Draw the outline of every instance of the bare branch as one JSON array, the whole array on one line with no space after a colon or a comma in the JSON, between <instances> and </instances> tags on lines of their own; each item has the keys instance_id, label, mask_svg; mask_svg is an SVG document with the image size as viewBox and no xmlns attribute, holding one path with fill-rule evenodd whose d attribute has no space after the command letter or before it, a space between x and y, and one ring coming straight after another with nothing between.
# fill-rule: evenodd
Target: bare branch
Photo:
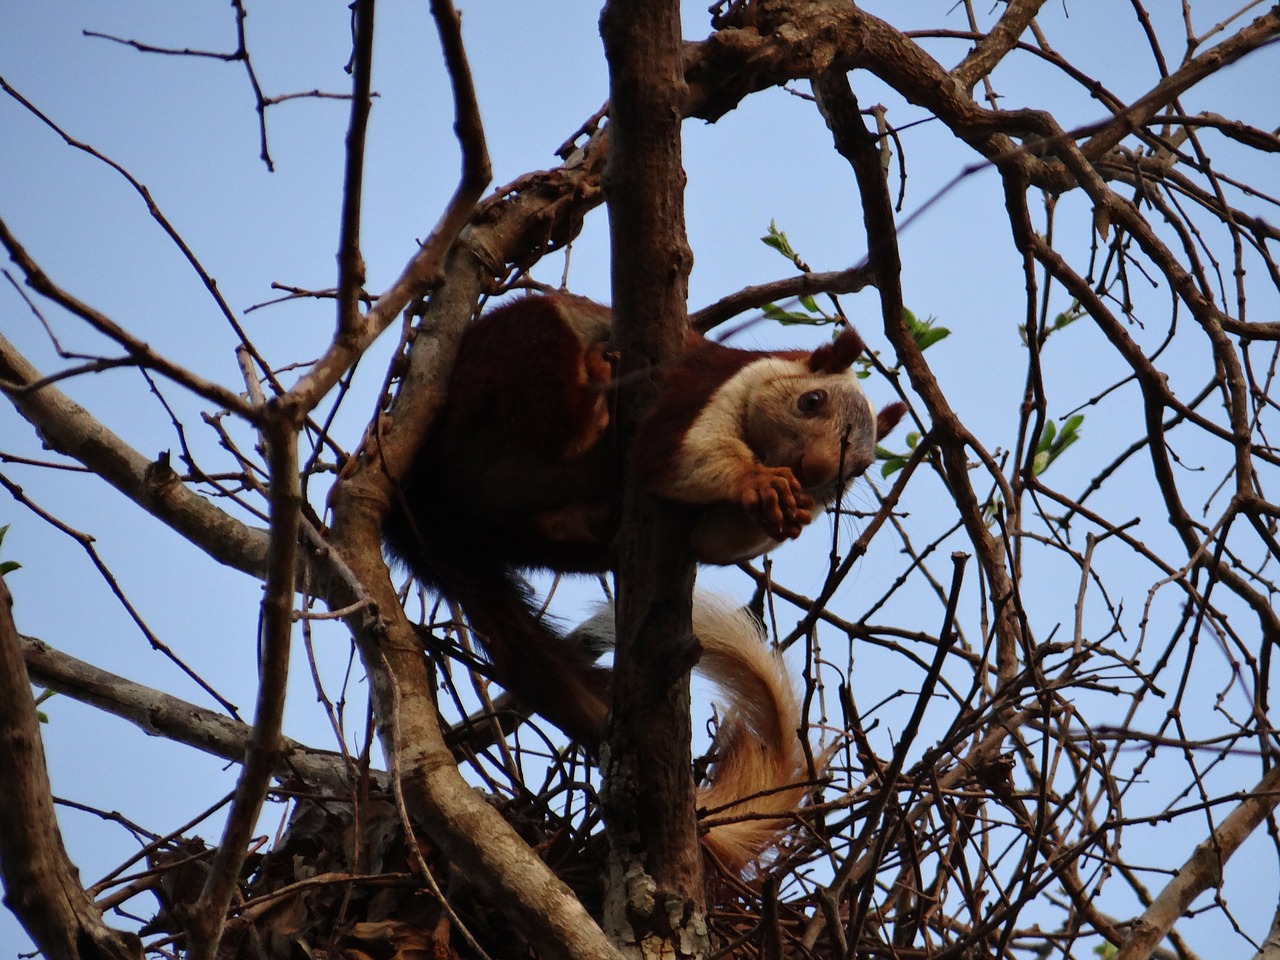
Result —
<instances>
[{"instance_id":1,"label":"bare branch","mask_svg":"<svg viewBox=\"0 0 1280 960\"><path fill-rule=\"evenodd\" d=\"M218 561L256 576L263 576L266 568L267 534L238 522L184 485L170 467L166 456L151 462L130 447L80 406L50 385L34 393L19 389L9 395L19 413L32 424L49 447L80 462L145 510L158 518ZM23 388L45 378L0 334L0 379Z\"/></svg>"},{"instance_id":2,"label":"bare branch","mask_svg":"<svg viewBox=\"0 0 1280 960\"><path fill-rule=\"evenodd\" d=\"M102 39L126 46L141 52L166 55L199 57L217 59L228 62L238 60L239 56L237 52L226 53L222 52L199 50L188 48L173 48L157 46L96 31L82 29L82 35L86 37Z\"/></svg>"},{"instance_id":3,"label":"bare branch","mask_svg":"<svg viewBox=\"0 0 1280 960\"><path fill-rule=\"evenodd\" d=\"M695 794L691 773L689 672L700 653L690 627L694 567L686 524L676 510L644 492L632 477L623 477L622 518L616 543L617 619L613 706L609 727L602 800L610 846L604 924L617 943L641 945L643 956L702 957L707 949L701 855L692 813ZM612 345L621 355L619 378L641 377L622 393L618 411L622 449L654 397L652 371L683 348L687 329L687 283L692 260L685 225L680 111L687 95L682 68L679 2L608 1L601 14L601 34L609 67L609 159L604 183L610 219L613 305Z\"/></svg>"},{"instance_id":4,"label":"bare branch","mask_svg":"<svg viewBox=\"0 0 1280 960\"><path fill-rule=\"evenodd\" d=\"M232 703L223 697L177 656L169 646L163 643L145 621L139 610L129 600L115 577L94 547L93 538L60 521L28 498L23 490L1 473L0 483L14 498L43 519L76 541L88 555L92 564L153 649L164 655L230 714L238 719L238 711Z\"/></svg>"},{"instance_id":5,"label":"bare branch","mask_svg":"<svg viewBox=\"0 0 1280 960\"><path fill-rule=\"evenodd\" d=\"M690 328L705 333L731 318L749 310L758 309L769 303L796 297L809 296L821 293L839 294L856 292L875 282L874 274L868 267L860 265L846 270L822 273L808 272L768 283L747 287L689 315Z\"/></svg>"},{"instance_id":6,"label":"bare branch","mask_svg":"<svg viewBox=\"0 0 1280 960\"><path fill-rule=\"evenodd\" d=\"M297 424L288 405L272 404L274 417L265 430L270 472L271 523L265 588L260 623L259 689L253 725L231 809L196 908L187 920L187 955L198 960L211 960L217 954L225 920L272 776L279 763L284 747L281 736L288 668L300 522L301 491L297 455Z\"/></svg>"},{"instance_id":7,"label":"bare branch","mask_svg":"<svg viewBox=\"0 0 1280 960\"><path fill-rule=\"evenodd\" d=\"M0 77L0 88L52 130L68 144L105 164L125 179L144 201L148 212L174 244L199 278L244 349L248 350L262 372L280 390L272 372L264 360L258 353L236 315L219 290L216 280L207 272L193 251L155 202L148 188L121 165L89 145L72 137L43 112L38 109Z\"/></svg>"},{"instance_id":8,"label":"bare branch","mask_svg":"<svg viewBox=\"0 0 1280 960\"><path fill-rule=\"evenodd\" d=\"M34 638L21 637L22 653L32 682L129 721L150 735L162 736L231 762L242 762L252 729L249 725L104 670L67 655ZM282 752L275 774L279 780L300 780L304 785L342 796L353 788L350 772L339 755L317 750L284 737ZM374 782L384 788L385 773L369 771Z\"/></svg>"},{"instance_id":9,"label":"bare branch","mask_svg":"<svg viewBox=\"0 0 1280 960\"><path fill-rule=\"evenodd\" d=\"M970 93L978 80L987 77L993 69L1017 43L1020 37L1044 4L1045 0L1013 0L1007 4L999 20L975 46L973 50L951 72L953 77Z\"/></svg>"},{"instance_id":10,"label":"bare branch","mask_svg":"<svg viewBox=\"0 0 1280 960\"><path fill-rule=\"evenodd\" d=\"M1166 934L1200 894L1219 885L1227 862L1245 840L1280 803L1280 767L1272 767L1250 793L1218 826L1209 837L1198 845L1193 853L1151 905L1136 921L1116 956L1116 960L1146 960Z\"/></svg>"},{"instance_id":11,"label":"bare branch","mask_svg":"<svg viewBox=\"0 0 1280 960\"><path fill-rule=\"evenodd\" d=\"M4 221L0 218L0 242L9 252L12 260L24 273L29 286L87 322L94 328L124 348L137 366L155 370L198 395L253 422L257 422L258 413L239 395L173 363L105 315L66 292L49 278L10 232Z\"/></svg>"},{"instance_id":12,"label":"bare branch","mask_svg":"<svg viewBox=\"0 0 1280 960\"><path fill-rule=\"evenodd\" d=\"M364 0L353 5L352 24L353 41L351 114L346 141L346 161L338 253L337 320L338 339L353 339L357 334L360 319L359 305L365 279L365 267L360 249L360 228L367 126L371 104L371 81L374 29L375 0Z\"/></svg>"},{"instance_id":13,"label":"bare branch","mask_svg":"<svg viewBox=\"0 0 1280 960\"><path fill-rule=\"evenodd\" d=\"M434 0L432 6L453 88L456 111L456 126L463 152L463 171L457 190L428 239L393 284L370 308L362 320L357 320L364 266L359 261L357 224L359 205L358 177L362 168L356 154L362 147L363 115L367 116L367 89L363 100L359 85L354 97L352 127L348 149L348 184L345 196L344 237L340 253L339 328L334 344L292 391L308 411L411 301L423 296L440 284L443 263L475 211L475 206L492 177L475 92L460 35L460 21L448 0ZM360 42L372 43L372 0L359 3L357 21L364 24L368 37Z\"/></svg>"},{"instance_id":14,"label":"bare branch","mask_svg":"<svg viewBox=\"0 0 1280 960\"><path fill-rule=\"evenodd\" d=\"M12 599L4 580L0 575L0 765L6 772L6 785L0 803L0 876L4 881L6 905L11 906L43 954L51 960L134 960L143 956L138 936L106 927L97 907L81 886L76 868L67 856L56 821L35 706L12 613Z\"/></svg>"},{"instance_id":15,"label":"bare branch","mask_svg":"<svg viewBox=\"0 0 1280 960\"><path fill-rule=\"evenodd\" d=\"M1144 95L1136 100L1081 147L1082 154L1091 160L1096 160L1113 148L1134 128L1144 125L1159 112L1198 82L1272 42L1280 35L1280 13L1273 8L1236 34L1214 47L1187 61Z\"/></svg>"}]
</instances>

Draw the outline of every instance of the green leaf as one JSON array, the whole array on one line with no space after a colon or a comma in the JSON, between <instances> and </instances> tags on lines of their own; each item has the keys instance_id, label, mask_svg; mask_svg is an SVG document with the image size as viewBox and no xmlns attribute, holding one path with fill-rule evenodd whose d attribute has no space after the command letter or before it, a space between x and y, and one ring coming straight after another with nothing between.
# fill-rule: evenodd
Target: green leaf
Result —
<instances>
[{"instance_id":1,"label":"green leaf","mask_svg":"<svg viewBox=\"0 0 1280 960\"><path fill-rule=\"evenodd\" d=\"M1079 439L1079 435L1075 434L1069 436L1062 436L1051 452L1055 459Z\"/></svg>"},{"instance_id":2,"label":"green leaf","mask_svg":"<svg viewBox=\"0 0 1280 960\"><path fill-rule=\"evenodd\" d=\"M908 329L920 350L922 351L950 335L951 331L947 328L934 325L936 318L930 318L926 320L919 320L910 310L904 309L903 316Z\"/></svg>"},{"instance_id":3,"label":"green leaf","mask_svg":"<svg viewBox=\"0 0 1280 960\"><path fill-rule=\"evenodd\" d=\"M887 459L881 468L881 477L886 478L903 468L907 461L903 458L894 456Z\"/></svg>"},{"instance_id":4,"label":"green leaf","mask_svg":"<svg viewBox=\"0 0 1280 960\"><path fill-rule=\"evenodd\" d=\"M807 313L786 310L772 303L767 303L762 308L762 312L766 318L785 325L801 324L811 325L822 322L822 318L817 318Z\"/></svg>"},{"instance_id":5,"label":"green leaf","mask_svg":"<svg viewBox=\"0 0 1280 960\"><path fill-rule=\"evenodd\" d=\"M1056 424L1051 420L1046 423L1039 443L1037 447L1037 451L1047 451L1051 448L1056 432Z\"/></svg>"},{"instance_id":6,"label":"green leaf","mask_svg":"<svg viewBox=\"0 0 1280 960\"><path fill-rule=\"evenodd\" d=\"M764 243L784 256L794 261L796 257L796 253L791 246L785 232L778 230L775 220L771 220L767 234L759 239Z\"/></svg>"},{"instance_id":7,"label":"green leaf","mask_svg":"<svg viewBox=\"0 0 1280 960\"><path fill-rule=\"evenodd\" d=\"M996 497L982 506L982 513L985 519L985 525L989 528L994 527L998 517L1004 513L1005 509L1005 504L1002 498Z\"/></svg>"},{"instance_id":8,"label":"green leaf","mask_svg":"<svg viewBox=\"0 0 1280 960\"><path fill-rule=\"evenodd\" d=\"M15 561L4 561L0 563L0 576L5 575L15 570L20 569L21 565ZM0 526L0 545L2 545L6 534L10 525Z\"/></svg>"},{"instance_id":9,"label":"green leaf","mask_svg":"<svg viewBox=\"0 0 1280 960\"><path fill-rule=\"evenodd\" d=\"M896 453L876 443L874 450L876 459L884 461L881 468L881 476L884 478L904 468L910 457L911 453ZM910 451L915 451L922 437L921 432L912 430L906 434L905 441Z\"/></svg>"},{"instance_id":10,"label":"green leaf","mask_svg":"<svg viewBox=\"0 0 1280 960\"><path fill-rule=\"evenodd\" d=\"M930 328L921 332L916 338L917 343L922 351L950 335L951 331L943 327Z\"/></svg>"},{"instance_id":11,"label":"green leaf","mask_svg":"<svg viewBox=\"0 0 1280 960\"><path fill-rule=\"evenodd\" d=\"M760 238L763 243L787 256L788 254L785 237L772 235L767 235Z\"/></svg>"},{"instance_id":12,"label":"green leaf","mask_svg":"<svg viewBox=\"0 0 1280 960\"><path fill-rule=\"evenodd\" d=\"M1059 430L1053 421L1047 421L1032 462L1032 471L1037 476L1044 472L1055 460L1080 438L1079 427L1084 423L1084 415L1078 413L1068 418Z\"/></svg>"},{"instance_id":13,"label":"green leaf","mask_svg":"<svg viewBox=\"0 0 1280 960\"><path fill-rule=\"evenodd\" d=\"M809 312L813 314L820 314L821 312L816 303L815 299L810 295L805 295L798 298L801 305Z\"/></svg>"}]
</instances>

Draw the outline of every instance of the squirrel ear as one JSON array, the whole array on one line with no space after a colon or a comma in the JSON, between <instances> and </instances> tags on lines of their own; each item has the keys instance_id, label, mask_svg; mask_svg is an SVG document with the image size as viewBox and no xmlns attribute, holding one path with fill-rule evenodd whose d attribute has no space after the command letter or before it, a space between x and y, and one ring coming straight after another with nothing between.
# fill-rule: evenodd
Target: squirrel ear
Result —
<instances>
[{"instance_id":1,"label":"squirrel ear","mask_svg":"<svg viewBox=\"0 0 1280 960\"><path fill-rule=\"evenodd\" d=\"M808 361L809 370L816 374L833 374L845 372L864 350L865 346L857 332L850 326L845 326L834 340L815 349L811 354Z\"/></svg>"},{"instance_id":2,"label":"squirrel ear","mask_svg":"<svg viewBox=\"0 0 1280 960\"><path fill-rule=\"evenodd\" d=\"M882 407L876 416L876 437L877 441L887 436L902 418L907 410L906 404L901 401L895 401Z\"/></svg>"}]
</instances>

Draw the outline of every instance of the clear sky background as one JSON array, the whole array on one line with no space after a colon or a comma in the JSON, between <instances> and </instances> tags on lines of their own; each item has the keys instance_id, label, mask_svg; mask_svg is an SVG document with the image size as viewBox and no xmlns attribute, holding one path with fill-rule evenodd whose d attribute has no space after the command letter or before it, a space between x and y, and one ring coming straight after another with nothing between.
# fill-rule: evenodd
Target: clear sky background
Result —
<instances>
[{"instance_id":1,"label":"clear sky background","mask_svg":"<svg viewBox=\"0 0 1280 960\"><path fill-rule=\"evenodd\" d=\"M0 7L0 75L71 136L92 145L144 182L269 359L278 364L315 358L332 333L334 310L328 301L301 301L245 312L278 296L271 283L315 289L333 287L348 104L340 99L298 99L271 108L266 116L273 173L262 162L252 90L241 64L150 55L81 32L95 31L166 47L231 51L236 41L229 4L104 0L23 4L10 0ZM10 97L0 98L0 215L50 276L185 366L227 385L239 384L233 336L198 279L123 178L99 161L73 148ZM902 137L909 177L904 216L924 210L901 237L906 305L954 330L927 354L954 407L989 449L1012 446L1023 385L1023 282L995 173L980 169L936 195L978 159L933 121L910 128ZM839 269L861 261L865 245L853 181L811 102L775 89L754 97L719 122L686 124L687 220L695 261L690 287L694 309L745 285L788 275L788 265L758 240L773 219L815 270ZM247 715L253 702L258 585L210 561L93 478L0 463L0 468L44 508L88 534L152 630ZM426 4L386 0L379 6L363 229L368 290L379 291L400 271L454 189L459 163L449 93ZM459 0L497 185L557 162L553 152L607 97L595 3ZM93 663L211 708L213 703L144 640L81 548L3 495L0 524L12 524L2 555L24 566L8 579L20 629ZM44 731L56 793L161 829L177 827L232 788L235 771L61 697L54 699ZM248 45L265 94L346 90L350 45L346 5L249 1ZM1060 52L1128 100L1152 86L1158 72L1127 4L1084 0L1046 5L1040 22ZM64 382L61 387L147 456L177 447L170 419L134 370L119 370ZM1274 90L1280 62L1272 49L1228 70L1187 97L1186 110L1216 109L1273 131L1280 123ZM1096 332L1079 323L1052 346L1071 358L1051 357L1050 414L1063 415L1124 375ZM995 75L1004 107L1051 105L1064 127L1100 119L1101 108L1086 92L1030 57L1015 57ZM1075 489L1139 434L1131 391L1090 414L1086 439L1055 470L1079 472ZM87 813L61 812L72 855L90 883L135 848L126 831ZM1230 901L1254 938L1265 936L1279 889L1273 856L1229 867ZM374 407L395 332L370 351L332 430L338 443L353 447ZM0 279L0 328L45 372L64 367L38 321L8 283ZM570 287L608 300L607 222L601 208L572 249ZM332 745L302 658L298 660L286 732L305 743ZM899 26L967 26L952 2L887 2L861 4ZM1043 600L1042 633L1071 614L1079 573L1064 568L1039 571L1030 581ZM210 468L235 468L198 416L204 408L170 385L162 388ZM853 82L863 106L883 102L890 122L903 127L923 114L861 73ZM0 406L0 455L45 457L26 422ZM778 561L792 586L810 593L820 581L823 559L788 548ZM45 306L67 351L117 353L82 325ZM348 646L340 631L317 629L318 657L332 685L346 669ZM873 349L885 349L873 292L844 299ZM1181 55L1181 4L1160 0L1149 6L1171 56ZM868 651L854 683L870 701L892 678L893 664ZM744 330L733 342L816 344L823 332L760 327ZM837 600L879 595L883 571L873 552ZM1088 243L1090 214L1079 196L1063 200L1058 230ZM1166 835L1151 842L1153 861L1179 864L1203 835ZM931 601L889 612L906 627L937 631L942 610ZM1168 359L1176 387L1198 386L1209 376L1200 355ZM30 947L9 912L0 910L0 959ZM1234 173L1276 194L1280 179L1271 167L1240 167ZM1240 6L1225 0L1194 5L1202 29ZM705 0L686 4L686 37L706 36ZM926 44L945 65L959 61L969 46L954 40ZM1197 927L1191 944L1212 957L1219 924ZM1155 577L1134 570L1129 601L1137 610ZM742 597L749 589L740 574L710 576L722 591ZM558 283L563 263L557 258L534 271L540 281ZM929 531L927 498L906 522ZM248 449L254 440L240 425L227 426ZM1106 503L1119 516L1151 507ZM867 391L883 401L889 388L872 380ZM1155 604L1158 616L1177 610L1172 598ZM1275 302L1253 305L1274 318Z\"/></svg>"}]
</instances>

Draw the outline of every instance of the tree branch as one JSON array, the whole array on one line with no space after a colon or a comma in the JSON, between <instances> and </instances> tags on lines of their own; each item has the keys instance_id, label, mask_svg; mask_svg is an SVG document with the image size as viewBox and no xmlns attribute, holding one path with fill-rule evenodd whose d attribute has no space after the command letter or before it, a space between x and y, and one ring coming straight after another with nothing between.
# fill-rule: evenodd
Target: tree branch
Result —
<instances>
[{"instance_id":1,"label":"tree branch","mask_svg":"<svg viewBox=\"0 0 1280 960\"><path fill-rule=\"evenodd\" d=\"M807 272L767 283L743 288L689 315L689 326L704 334L731 318L749 310L758 309L769 303L791 298L826 293L837 294L857 292L876 282L873 271L864 264L841 271L825 272Z\"/></svg>"},{"instance_id":2,"label":"tree branch","mask_svg":"<svg viewBox=\"0 0 1280 960\"><path fill-rule=\"evenodd\" d=\"M138 960L142 957L141 942L135 934L116 931L103 923L100 911L79 883L78 872L67 855L55 817L37 715L12 613L12 600L4 579L0 575L0 769L5 770L5 787L0 796L0 873L6 893L4 903L12 909L42 953L50 960Z\"/></svg>"},{"instance_id":3,"label":"tree branch","mask_svg":"<svg viewBox=\"0 0 1280 960\"><path fill-rule=\"evenodd\" d=\"M646 957L697 957L707 950L701 856L694 817L694 789L691 772L689 672L699 653L690 625L694 568L683 514L639 489L629 472L623 472L621 521L615 544L617 585L614 702L603 766L605 782L601 798L610 845L604 922L612 937ZM678 1L609 0L600 19L610 79L609 160L604 183L610 222L613 305L613 345L620 354L619 380L635 383L620 396L618 421L621 455L653 396L652 370L685 348L687 279L693 258L685 234L681 123L686 96Z\"/></svg>"},{"instance_id":4,"label":"tree branch","mask_svg":"<svg viewBox=\"0 0 1280 960\"><path fill-rule=\"evenodd\" d=\"M469 223L478 221L476 206L492 177L475 90L460 33L460 19L449 0L432 0L431 6L450 77L455 103L455 125L462 151L462 169L457 189L427 240L390 287L375 301L363 318L359 318L359 299L364 271L358 248L359 185L350 182L363 168L351 155L363 142L359 118L367 112L367 102L361 107L361 86L355 91L348 165L348 183L344 201L344 238L340 245L339 324L334 343L291 391L308 410L324 396L370 344L390 326L411 301L425 296L443 283L445 262ZM372 0L367 0L358 7L357 22L368 21L363 31L357 29L357 42L372 42Z\"/></svg>"},{"instance_id":5,"label":"tree branch","mask_svg":"<svg viewBox=\"0 0 1280 960\"><path fill-rule=\"evenodd\" d=\"M131 722L147 734L161 736L231 762L242 763L252 726L93 666L30 637L21 637L22 652L28 673L34 683ZM274 773L278 780L297 780L309 788L342 795L352 792L352 774L341 755L312 748L284 737L281 755ZM377 770L369 772L379 789L386 789L385 774Z\"/></svg>"},{"instance_id":6,"label":"tree branch","mask_svg":"<svg viewBox=\"0 0 1280 960\"><path fill-rule=\"evenodd\" d=\"M271 533L260 625L259 687L252 733L247 744L243 765L224 831L199 899L185 923L188 932L187 955L195 960L211 960L217 954L225 920L273 773L284 749L281 735L287 679L302 497L297 455L298 417L289 403L270 402L273 417L264 431L270 470Z\"/></svg>"},{"instance_id":7,"label":"tree branch","mask_svg":"<svg viewBox=\"0 0 1280 960\"><path fill-rule=\"evenodd\" d=\"M1044 4L1045 0L1010 0L998 21L951 72L952 77L965 89L971 92L978 81L988 76L993 69L1017 44L1019 38Z\"/></svg>"},{"instance_id":8,"label":"tree branch","mask_svg":"<svg viewBox=\"0 0 1280 960\"><path fill-rule=\"evenodd\" d=\"M1226 863L1245 840L1280 803L1280 766L1272 768L1241 802L1197 848L1143 914L1134 921L1131 931L1116 956L1116 960L1146 960L1177 921L1200 894L1221 884Z\"/></svg>"},{"instance_id":9,"label":"tree branch","mask_svg":"<svg viewBox=\"0 0 1280 960\"><path fill-rule=\"evenodd\" d=\"M353 53L351 62L352 88L350 119L346 142L343 194L338 251L337 316L337 340L357 339L360 326L360 300L365 280L365 266L360 247L360 234L366 136L371 103L371 81L373 50L375 0L358 0L352 6Z\"/></svg>"},{"instance_id":10,"label":"tree branch","mask_svg":"<svg viewBox=\"0 0 1280 960\"><path fill-rule=\"evenodd\" d=\"M12 234L0 218L0 242L9 252L11 259L23 272L30 287L85 321L96 330L124 348L137 366L154 370L209 401L242 417L252 423L258 420L257 411L238 394L177 365L158 353L104 314L68 293L50 279Z\"/></svg>"},{"instance_id":11,"label":"tree branch","mask_svg":"<svg viewBox=\"0 0 1280 960\"><path fill-rule=\"evenodd\" d=\"M1081 147L1082 155L1095 162L1117 145L1134 129L1141 126L1197 83L1250 53L1272 42L1280 33L1280 10L1273 8L1248 26L1216 46L1185 62L1173 73L1164 78L1153 88L1122 111Z\"/></svg>"},{"instance_id":12,"label":"tree branch","mask_svg":"<svg viewBox=\"0 0 1280 960\"><path fill-rule=\"evenodd\" d=\"M183 483L169 465L167 453L150 462L79 405L51 385L32 392L24 388L46 379L0 334L0 382L10 384L3 389L19 413L30 422L50 449L76 460L141 507L221 563L260 578L265 575L268 539L265 531L238 522Z\"/></svg>"}]
</instances>

